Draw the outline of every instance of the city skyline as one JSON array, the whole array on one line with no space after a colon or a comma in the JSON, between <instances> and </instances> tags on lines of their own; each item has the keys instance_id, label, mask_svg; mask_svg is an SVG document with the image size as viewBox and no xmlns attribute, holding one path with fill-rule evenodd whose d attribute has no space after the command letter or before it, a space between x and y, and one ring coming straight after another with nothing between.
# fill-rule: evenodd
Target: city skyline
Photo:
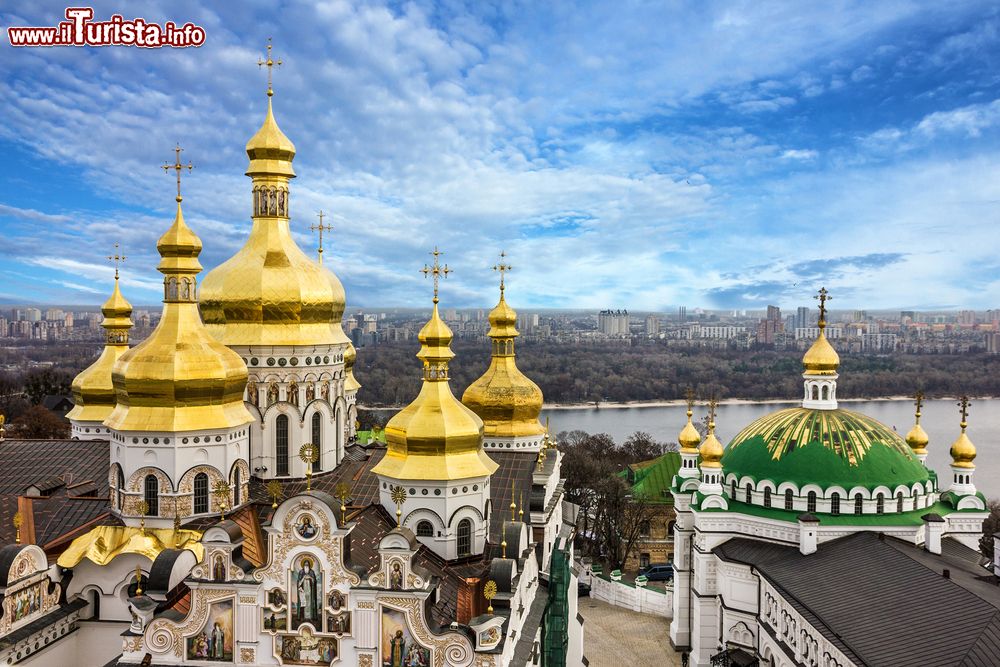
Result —
<instances>
[{"instance_id":1,"label":"city skyline","mask_svg":"<svg viewBox=\"0 0 1000 667\"><path fill-rule=\"evenodd\" d=\"M0 299L47 304L100 303L110 290L113 267L103 259L119 241L128 259L122 270L123 287L132 303L155 306L161 286L155 271L155 239L170 221L173 183L159 170L178 140L197 167L185 184L185 216L206 243L202 258L207 272L240 246L249 231L250 189L243 146L263 120L265 80L256 64L270 35L284 64L275 74L275 117L297 148L291 224L300 247L313 255L316 242L308 230L322 208L333 226L323 255L345 284L352 309L394 302L422 308L431 292L418 270L436 243L457 275L442 284L442 302L454 308L487 308L495 302L496 280L489 268L505 248L515 269L507 279L517 309L596 310L611 306L658 313L685 302L712 310L759 310L772 303L792 311L824 284L841 304L876 310L987 310L1000 284L994 217L1000 190L1000 86L993 73L1000 48L1000 16L993 5L971 3L854 3L802 10L778 5L610 12L598 6L449 9L425 5L290 7L280 23L266 9L146 6L145 19L205 25L208 39L201 48L8 49L0 68L10 93L2 98L5 194L0 199L5 261L0 271ZM0 14L4 25L56 25L66 6L50 2ZM95 19L129 9L96 2ZM294 39L303 24L315 26L318 40Z\"/></svg>"}]
</instances>

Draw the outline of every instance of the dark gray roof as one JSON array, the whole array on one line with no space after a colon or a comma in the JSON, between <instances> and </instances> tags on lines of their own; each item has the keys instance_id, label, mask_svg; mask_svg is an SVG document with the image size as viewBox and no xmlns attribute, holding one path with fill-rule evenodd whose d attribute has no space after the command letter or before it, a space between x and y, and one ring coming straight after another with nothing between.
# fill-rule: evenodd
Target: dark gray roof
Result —
<instances>
[{"instance_id":1,"label":"dark gray roof","mask_svg":"<svg viewBox=\"0 0 1000 667\"><path fill-rule=\"evenodd\" d=\"M767 580L830 641L856 663L881 667L922 664L944 667L1000 665L1000 588L987 585L988 573L965 559L931 554L905 542L864 532L822 544L817 552L805 557L795 548L743 538L732 539L715 548L713 552L725 560L750 564ZM955 574L949 579L942 575L944 568Z\"/></svg>"}]
</instances>

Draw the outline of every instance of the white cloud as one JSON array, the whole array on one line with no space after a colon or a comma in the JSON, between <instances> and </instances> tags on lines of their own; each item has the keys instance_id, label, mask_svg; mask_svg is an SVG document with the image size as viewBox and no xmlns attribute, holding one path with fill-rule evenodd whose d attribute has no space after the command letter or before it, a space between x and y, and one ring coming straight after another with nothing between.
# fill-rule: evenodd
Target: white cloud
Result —
<instances>
[{"instance_id":1,"label":"white cloud","mask_svg":"<svg viewBox=\"0 0 1000 667\"><path fill-rule=\"evenodd\" d=\"M818 152L816 150L808 149L789 149L784 151L783 151L780 157L785 160L800 160L805 161L814 159L818 156Z\"/></svg>"}]
</instances>

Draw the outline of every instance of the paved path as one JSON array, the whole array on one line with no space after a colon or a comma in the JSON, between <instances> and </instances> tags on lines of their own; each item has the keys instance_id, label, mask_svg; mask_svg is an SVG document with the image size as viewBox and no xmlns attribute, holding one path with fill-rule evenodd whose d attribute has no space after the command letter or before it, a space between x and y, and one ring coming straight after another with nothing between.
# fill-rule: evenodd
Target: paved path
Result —
<instances>
[{"instance_id":1,"label":"paved path","mask_svg":"<svg viewBox=\"0 0 1000 667\"><path fill-rule=\"evenodd\" d=\"M578 610L585 620L584 627L584 652L592 667L624 667L629 666L680 667L680 655L674 652L669 643L669 620L658 616L637 613L588 597L580 597Z\"/></svg>"}]
</instances>

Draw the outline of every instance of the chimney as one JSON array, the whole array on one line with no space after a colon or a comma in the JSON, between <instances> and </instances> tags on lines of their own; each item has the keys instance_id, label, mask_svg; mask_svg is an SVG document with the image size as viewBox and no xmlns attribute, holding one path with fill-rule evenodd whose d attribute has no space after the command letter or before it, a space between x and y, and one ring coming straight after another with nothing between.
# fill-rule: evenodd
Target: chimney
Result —
<instances>
[{"instance_id":1,"label":"chimney","mask_svg":"<svg viewBox=\"0 0 1000 667\"><path fill-rule=\"evenodd\" d=\"M801 555L809 555L816 552L818 548L818 535L819 519L811 513L803 513L798 516L800 551Z\"/></svg>"},{"instance_id":2,"label":"chimney","mask_svg":"<svg viewBox=\"0 0 1000 667\"><path fill-rule=\"evenodd\" d=\"M941 555L942 546L942 538L945 526L945 521L941 516L935 513L929 513L922 516L924 523L924 548L930 553Z\"/></svg>"}]
</instances>

